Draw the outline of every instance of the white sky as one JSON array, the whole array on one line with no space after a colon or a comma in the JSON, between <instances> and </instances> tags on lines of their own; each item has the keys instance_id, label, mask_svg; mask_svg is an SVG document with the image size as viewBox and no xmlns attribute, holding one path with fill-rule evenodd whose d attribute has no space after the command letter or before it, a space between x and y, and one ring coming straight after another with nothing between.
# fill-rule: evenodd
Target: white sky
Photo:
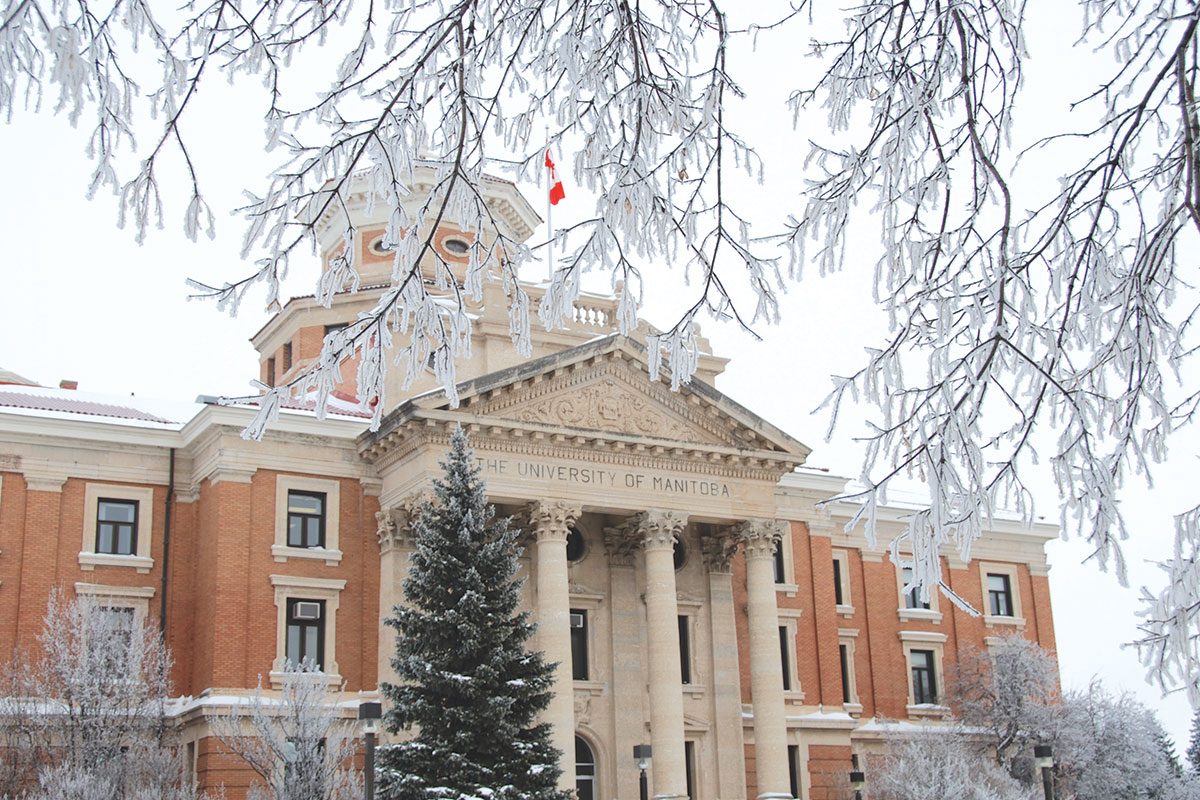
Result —
<instances>
[{"instance_id":1,"label":"white sky","mask_svg":"<svg viewBox=\"0 0 1200 800\"><path fill-rule=\"evenodd\" d=\"M165 230L152 232L143 246L134 245L132 233L115 229L115 203L109 195L88 203L83 196L90 169L84 156L85 136L49 114L24 117L0 129L6 191L0 194L0 239L6 243L5 287L0 293L0 365L48 386L73 378L84 391L189 399L198 394L242 394L258 370L248 338L267 318L259 294L251 295L239 317L231 321L206 304L186 301L185 277L218 282L245 272L239 261L240 221L224 216L272 162L260 152L261 126L247 109L244 90L217 82L206 87L190 129L202 145L195 154L218 218L218 240L192 244L181 234L182 197L169 197ZM877 247L874 229L866 229L851 260L862 267L821 279L812 271L782 299L783 324L761 330L763 342L711 321L702 324L717 354L733 358L718 388L814 448L810 463L851 477L859 471L855 411L844 413L842 429L831 443L824 444L825 416L811 413L828 391L830 373L855 370L865 345L877 340L884 322L870 301L869 281ZM1083 688L1094 675L1113 688L1128 689L1157 711L1182 752L1192 711L1180 694L1164 700L1145 682L1134 652L1121 646L1136 638L1136 593L1081 561L1088 551L1075 542L1050 544L1051 584L1063 681L1067 688ZM766 43L754 68L738 73L753 99L742 111L741 130L755 134L770 166L766 188L749 190L744 200L772 222L799 206L795 140L758 116L787 94L779 78L794 66L787 42ZM1158 473L1156 491L1128 490L1123 501L1133 539L1126 548L1132 586L1157 585L1156 569L1148 561L1169 556L1173 514L1195 504L1194 463L1200 440L1193 432L1174 441L1171 462ZM1041 20L1029 26L1031 60L1028 95L1019 108L1018 126L1052 125L1067 118L1063 83L1084 85L1097 64L1090 52L1063 51L1063 20ZM668 325L679 300L680 275L664 271L651 275L644 317ZM298 262L285 295L311 292L317 276L317 261ZM556 210L556 223L588 212L588 200L567 181L568 200ZM1039 512L1052 522L1058 515L1053 484L1042 481ZM543 194L535 187L523 187L540 210ZM815 119L804 135L827 137ZM562 158L559 171L569 174L569 158Z\"/></svg>"}]
</instances>

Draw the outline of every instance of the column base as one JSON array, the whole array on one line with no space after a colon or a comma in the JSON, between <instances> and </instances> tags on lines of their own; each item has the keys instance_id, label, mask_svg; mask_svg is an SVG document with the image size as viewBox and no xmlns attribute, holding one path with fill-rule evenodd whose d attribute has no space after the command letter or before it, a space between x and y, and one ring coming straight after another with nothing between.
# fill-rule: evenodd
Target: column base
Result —
<instances>
[{"instance_id":1,"label":"column base","mask_svg":"<svg viewBox=\"0 0 1200 800\"><path fill-rule=\"evenodd\" d=\"M653 800L689 800L688 795L656 794L652 796Z\"/></svg>"},{"instance_id":2,"label":"column base","mask_svg":"<svg viewBox=\"0 0 1200 800\"><path fill-rule=\"evenodd\" d=\"M790 793L766 792L757 795L755 800L795 800Z\"/></svg>"}]
</instances>

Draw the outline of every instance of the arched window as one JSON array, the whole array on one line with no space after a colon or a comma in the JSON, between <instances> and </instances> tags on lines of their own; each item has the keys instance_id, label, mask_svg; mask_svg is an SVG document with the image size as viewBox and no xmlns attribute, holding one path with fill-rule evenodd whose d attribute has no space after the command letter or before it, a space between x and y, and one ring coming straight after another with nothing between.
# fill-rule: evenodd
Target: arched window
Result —
<instances>
[{"instance_id":1,"label":"arched window","mask_svg":"<svg viewBox=\"0 0 1200 800\"><path fill-rule=\"evenodd\" d=\"M596 774L596 766L594 753L588 744L583 738L575 736L575 758L576 790L578 800L595 800L596 796L595 788Z\"/></svg>"}]
</instances>

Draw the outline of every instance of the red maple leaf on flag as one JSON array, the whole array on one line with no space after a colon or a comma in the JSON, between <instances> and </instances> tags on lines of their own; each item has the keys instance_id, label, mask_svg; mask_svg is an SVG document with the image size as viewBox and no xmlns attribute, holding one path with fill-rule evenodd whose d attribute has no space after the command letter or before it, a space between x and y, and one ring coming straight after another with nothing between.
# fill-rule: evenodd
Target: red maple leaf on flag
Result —
<instances>
[{"instance_id":1,"label":"red maple leaf on flag","mask_svg":"<svg viewBox=\"0 0 1200 800\"><path fill-rule=\"evenodd\" d=\"M550 150L547 149L545 155L545 166L549 169L551 185L549 191L549 201L551 205L556 205L565 198L565 191L562 182L557 177L555 164L551 157Z\"/></svg>"}]
</instances>

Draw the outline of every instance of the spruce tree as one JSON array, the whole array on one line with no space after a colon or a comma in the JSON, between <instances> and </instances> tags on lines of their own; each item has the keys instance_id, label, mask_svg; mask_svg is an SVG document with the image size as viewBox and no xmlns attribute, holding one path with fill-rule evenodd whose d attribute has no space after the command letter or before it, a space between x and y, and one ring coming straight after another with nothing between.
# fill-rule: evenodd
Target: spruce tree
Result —
<instances>
[{"instance_id":1,"label":"spruce tree","mask_svg":"<svg viewBox=\"0 0 1200 800\"><path fill-rule=\"evenodd\" d=\"M1193 717L1190 733L1190 737L1188 746L1185 752L1185 756L1188 763L1193 774L1200 776L1200 710L1198 710Z\"/></svg>"},{"instance_id":2,"label":"spruce tree","mask_svg":"<svg viewBox=\"0 0 1200 800\"><path fill-rule=\"evenodd\" d=\"M548 703L554 675L540 652L529 652L526 646L534 628L526 612L519 612L518 537L507 519L495 520L495 509L486 502L485 490L465 433L459 428L453 433L442 479L434 481L435 499L420 503L411 521L416 547L404 588L407 606L397 606L386 623L399 631L392 665L402 684L383 684L382 692L391 705L383 721L391 733L416 729L414 738L382 749L379 759L379 797L389 800L427 800L469 798L539 800L568 800L557 788L559 755L549 741L550 727L535 720Z\"/></svg>"}]
</instances>

